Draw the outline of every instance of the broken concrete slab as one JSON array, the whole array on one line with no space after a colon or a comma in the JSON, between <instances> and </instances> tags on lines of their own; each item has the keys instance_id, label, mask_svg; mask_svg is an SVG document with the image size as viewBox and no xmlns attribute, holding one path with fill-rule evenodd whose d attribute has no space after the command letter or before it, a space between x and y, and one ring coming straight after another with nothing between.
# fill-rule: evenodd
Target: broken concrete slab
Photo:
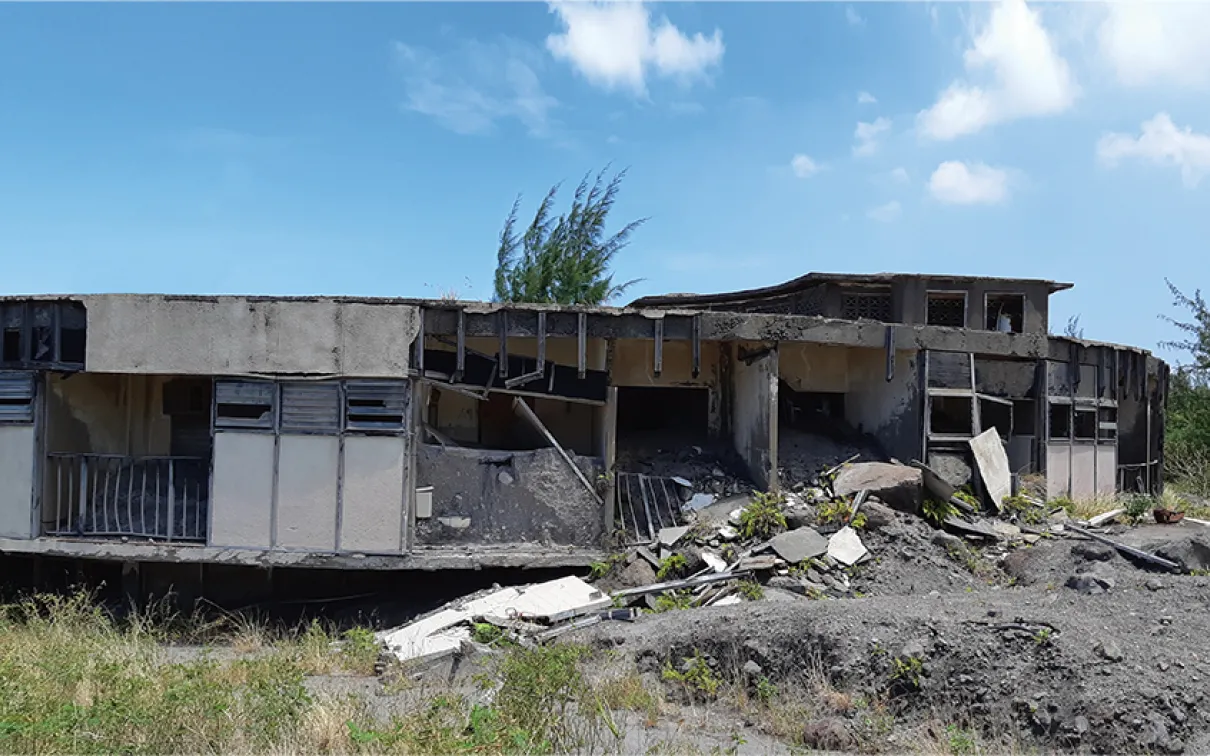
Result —
<instances>
[{"instance_id":1,"label":"broken concrete slab","mask_svg":"<svg viewBox=\"0 0 1210 756\"><path fill-rule=\"evenodd\" d=\"M847 566L853 565L866 556L868 552L857 533L853 528L846 526L835 533L828 541L827 554L838 562Z\"/></svg>"},{"instance_id":2,"label":"broken concrete slab","mask_svg":"<svg viewBox=\"0 0 1210 756\"><path fill-rule=\"evenodd\" d=\"M712 552L703 550L701 554L702 559L714 573L721 573L727 569L727 561L720 556Z\"/></svg>"},{"instance_id":3,"label":"broken concrete slab","mask_svg":"<svg viewBox=\"0 0 1210 756\"><path fill-rule=\"evenodd\" d=\"M808 526L780 534L769 541L768 545L779 556L790 564L798 564L807 559L820 556L828 552L828 539Z\"/></svg>"},{"instance_id":4,"label":"broken concrete slab","mask_svg":"<svg viewBox=\"0 0 1210 756\"><path fill-rule=\"evenodd\" d=\"M839 496L850 496L866 490L885 504L902 511L915 512L920 508L923 492L923 474L918 468L879 462L849 464L842 468L837 475L833 484L833 490Z\"/></svg>"},{"instance_id":5,"label":"broken concrete slab","mask_svg":"<svg viewBox=\"0 0 1210 756\"><path fill-rule=\"evenodd\" d=\"M658 539L661 546L671 548L690 531L690 527L686 526L679 526L675 527L668 527L660 529L658 535Z\"/></svg>"},{"instance_id":6,"label":"broken concrete slab","mask_svg":"<svg viewBox=\"0 0 1210 756\"><path fill-rule=\"evenodd\" d=\"M985 491L997 510L1001 509L1003 500L1011 494L1011 474L1006 451L998 430L993 426L968 442L983 482Z\"/></svg>"},{"instance_id":7,"label":"broken concrete slab","mask_svg":"<svg viewBox=\"0 0 1210 756\"><path fill-rule=\"evenodd\" d=\"M776 566L778 561L776 556L769 555L762 556L751 556L740 559L737 565L736 569L740 571L750 571L754 572L770 570Z\"/></svg>"},{"instance_id":8,"label":"broken concrete slab","mask_svg":"<svg viewBox=\"0 0 1210 756\"><path fill-rule=\"evenodd\" d=\"M697 512L709 507L715 503L716 499L715 494L703 493L696 493L683 505L683 509L689 511Z\"/></svg>"},{"instance_id":9,"label":"broken concrete slab","mask_svg":"<svg viewBox=\"0 0 1210 756\"><path fill-rule=\"evenodd\" d=\"M943 519L943 526L967 536L972 536L986 538L999 541L1005 537L994 527L985 520L968 521L951 515Z\"/></svg>"},{"instance_id":10,"label":"broken concrete slab","mask_svg":"<svg viewBox=\"0 0 1210 756\"><path fill-rule=\"evenodd\" d=\"M728 541L734 540L739 537L739 532L736 528L729 525L724 525L718 528L717 534L720 539Z\"/></svg>"},{"instance_id":11,"label":"broken concrete slab","mask_svg":"<svg viewBox=\"0 0 1210 756\"><path fill-rule=\"evenodd\" d=\"M711 605L720 607L739 604L743 602L743 599L737 594L731 594L720 599Z\"/></svg>"},{"instance_id":12,"label":"broken concrete slab","mask_svg":"<svg viewBox=\"0 0 1210 756\"><path fill-rule=\"evenodd\" d=\"M991 524L992 529L1006 539L1018 538L1022 533L1021 529L1016 525L998 520L994 520Z\"/></svg>"}]
</instances>

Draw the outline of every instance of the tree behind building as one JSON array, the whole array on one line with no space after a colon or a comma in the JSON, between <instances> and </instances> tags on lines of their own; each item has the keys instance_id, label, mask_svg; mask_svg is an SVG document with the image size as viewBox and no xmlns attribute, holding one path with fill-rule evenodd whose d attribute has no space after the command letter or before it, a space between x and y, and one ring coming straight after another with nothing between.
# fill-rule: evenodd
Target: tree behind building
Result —
<instances>
[{"instance_id":1,"label":"tree behind building","mask_svg":"<svg viewBox=\"0 0 1210 756\"><path fill-rule=\"evenodd\" d=\"M1173 368L1166 412L1165 447L1166 466L1176 483L1201 496L1210 496L1210 311L1199 290L1191 296L1186 295L1166 280L1168 287L1174 298L1173 306L1187 311L1189 319L1179 319L1165 315L1161 317L1181 331L1181 338L1160 343L1163 347L1173 349L1188 355L1190 361Z\"/></svg>"},{"instance_id":2,"label":"tree behind building","mask_svg":"<svg viewBox=\"0 0 1210 756\"><path fill-rule=\"evenodd\" d=\"M514 203L501 233L495 277L495 300L502 302L517 302L596 305L603 304L624 293L636 280L615 285L611 269L615 256L628 244L631 234L647 220L632 221L610 236L606 232L606 224L625 173L620 171L604 184L605 168L590 182L590 175L586 175L575 191L569 211L555 218L553 211L560 185L553 186L540 204L531 223L521 232L517 227L520 196Z\"/></svg>"}]
</instances>

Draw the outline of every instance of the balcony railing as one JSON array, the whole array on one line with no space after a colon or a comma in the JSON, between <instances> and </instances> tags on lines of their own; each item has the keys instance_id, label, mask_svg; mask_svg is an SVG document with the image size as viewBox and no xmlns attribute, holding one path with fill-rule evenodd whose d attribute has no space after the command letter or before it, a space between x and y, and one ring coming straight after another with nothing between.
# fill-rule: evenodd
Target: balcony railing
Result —
<instances>
[{"instance_id":1,"label":"balcony railing","mask_svg":"<svg viewBox=\"0 0 1210 756\"><path fill-rule=\"evenodd\" d=\"M169 541L206 541L208 528L209 463L207 459L187 457L130 457L118 455L51 453L48 458L44 511L52 517L45 526L48 536L130 537L161 539Z\"/></svg>"}]
</instances>

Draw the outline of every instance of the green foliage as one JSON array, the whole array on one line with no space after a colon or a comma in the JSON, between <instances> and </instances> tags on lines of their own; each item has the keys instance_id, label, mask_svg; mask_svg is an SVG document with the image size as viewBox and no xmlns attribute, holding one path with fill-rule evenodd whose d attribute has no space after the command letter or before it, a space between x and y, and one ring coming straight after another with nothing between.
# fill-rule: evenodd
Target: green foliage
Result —
<instances>
[{"instance_id":1,"label":"green foliage","mask_svg":"<svg viewBox=\"0 0 1210 756\"><path fill-rule=\"evenodd\" d=\"M1165 465L1174 484L1199 496L1210 497L1210 311L1199 290L1188 296L1166 281L1173 298L1173 306L1185 311L1188 319L1179 320L1169 316L1160 316L1180 331L1179 339L1163 342L1161 346L1183 352L1191 358L1189 362L1178 367L1171 375L1166 412L1165 437Z\"/></svg>"},{"instance_id":2,"label":"green foliage","mask_svg":"<svg viewBox=\"0 0 1210 756\"><path fill-rule=\"evenodd\" d=\"M1052 642L1053 630L1048 627L1043 627L1034 633L1034 639L1037 646L1048 646Z\"/></svg>"},{"instance_id":3,"label":"green foliage","mask_svg":"<svg viewBox=\"0 0 1210 756\"><path fill-rule=\"evenodd\" d=\"M784 498L781 494L756 492L753 497L753 501L740 513L740 534L745 539L767 539L787 529L786 518L781 508Z\"/></svg>"},{"instance_id":4,"label":"green foliage","mask_svg":"<svg viewBox=\"0 0 1210 756\"><path fill-rule=\"evenodd\" d=\"M1151 497L1143 495L1136 494L1130 496L1125 499L1124 504L1125 511L1124 516L1128 518L1132 523L1138 523L1145 519L1155 506L1155 501Z\"/></svg>"},{"instance_id":5,"label":"green foliage","mask_svg":"<svg viewBox=\"0 0 1210 756\"><path fill-rule=\"evenodd\" d=\"M923 511L926 518L937 524L939 524L947 518L958 514L958 510L956 506L950 502L928 497L923 501Z\"/></svg>"},{"instance_id":6,"label":"green foliage","mask_svg":"<svg viewBox=\"0 0 1210 756\"><path fill-rule=\"evenodd\" d=\"M838 498L821 503L817 508L816 519L819 525L840 524L847 522L852 515L852 507L850 502L842 498Z\"/></svg>"},{"instance_id":7,"label":"green foliage","mask_svg":"<svg viewBox=\"0 0 1210 756\"><path fill-rule=\"evenodd\" d=\"M666 663L661 675L663 680L681 685L692 697L707 700L714 700L717 696L722 682L699 651L695 649L694 656L683 660L682 669L673 668L670 663Z\"/></svg>"},{"instance_id":8,"label":"green foliage","mask_svg":"<svg viewBox=\"0 0 1210 756\"><path fill-rule=\"evenodd\" d=\"M946 730L949 752L953 756L970 756L978 752L977 743L974 732L954 725L947 725Z\"/></svg>"},{"instance_id":9,"label":"green foliage","mask_svg":"<svg viewBox=\"0 0 1210 756\"><path fill-rule=\"evenodd\" d=\"M688 566L688 562L684 556L675 552L662 560L656 574L657 579L661 580L678 577L684 573Z\"/></svg>"},{"instance_id":10,"label":"green foliage","mask_svg":"<svg viewBox=\"0 0 1210 756\"><path fill-rule=\"evenodd\" d=\"M656 597L655 602L655 611L659 613L670 611L687 609L691 608L694 597L692 591L687 590L666 592Z\"/></svg>"},{"instance_id":11,"label":"green foliage","mask_svg":"<svg viewBox=\"0 0 1210 756\"><path fill-rule=\"evenodd\" d=\"M918 689L920 685L920 681L923 670L923 663L921 659L913 656L893 658L890 678L891 682L909 686Z\"/></svg>"},{"instance_id":12,"label":"green foliage","mask_svg":"<svg viewBox=\"0 0 1210 756\"><path fill-rule=\"evenodd\" d=\"M760 583L754 580L748 579L739 581L736 585L737 589L741 596L750 601L754 601L761 600L764 596L763 588Z\"/></svg>"},{"instance_id":13,"label":"green foliage","mask_svg":"<svg viewBox=\"0 0 1210 756\"><path fill-rule=\"evenodd\" d=\"M969 488L963 487L955 491L954 497L958 499L972 507L977 511L983 506L980 501Z\"/></svg>"},{"instance_id":14,"label":"green foliage","mask_svg":"<svg viewBox=\"0 0 1210 756\"><path fill-rule=\"evenodd\" d=\"M1035 505L1022 496L1007 496L1002 501L1002 509L1006 512L1016 516L1019 521L1031 525L1040 525L1046 523L1048 518L1046 508Z\"/></svg>"},{"instance_id":15,"label":"green foliage","mask_svg":"<svg viewBox=\"0 0 1210 756\"><path fill-rule=\"evenodd\" d=\"M342 635L341 652L344 662L344 666L351 671L367 674L372 673L378 661L381 651L381 645L375 636L374 632L368 628L356 627L345 631Z\"/></svg>"},{"instance_id":16,"label":"green foliage","mask_svg":"<svg viewBox=\"0 0 1210 756\"><path fill-rule=\"evenodd\" d=\"M471 637L474 642L486 645L496 644L504 639L504 631L497 626L487 622L473 623Z\"/></svg>"},{"instance_id":17,"label":"green foliage","mask_svg":"<svg viewBox=\"0 0 1210 756\"><path fill-rule=\"evenodd\" d=\"M540 204L530 225L522 232L518 228L519 196L514 203L500 236L494 289L496 301L600 305L618 296L636 281L616 285L609 271L615 257L628 243L631 235L646 219L633 221L611 235L606 234L606 223L625 175L623 170L604 183L605 169L592 182L587 174L574 192L571 206L564 215L552 216L559 185L553 186Z\"/></svg>"},{"instance_id":18,"label":"green foliage","mask_svg":"<svg viewBox=\"0 0 1210 756\"><path fill-rule=\"evenodd\" d=\"M766 676L762 676L756 680L755 689L755 694L758 701L767 706L776 696L778 691L776 685Z\"/></svg>"},{"instance_id":19,"label":"green foliage","mask_svg":"<svg viewBox=\"0 0 1210 756\"><path fill-rule=\"evenodd\" d=\"M525 750L565 750L572 745L567 728L569 707L589 691L580 664L588 655L588 648L576 645L554 645L528 649L518 647L505 656L499 668L500 685L495 698L500 719L510 732L523 738Z\"/></svg>"}]
</instances>

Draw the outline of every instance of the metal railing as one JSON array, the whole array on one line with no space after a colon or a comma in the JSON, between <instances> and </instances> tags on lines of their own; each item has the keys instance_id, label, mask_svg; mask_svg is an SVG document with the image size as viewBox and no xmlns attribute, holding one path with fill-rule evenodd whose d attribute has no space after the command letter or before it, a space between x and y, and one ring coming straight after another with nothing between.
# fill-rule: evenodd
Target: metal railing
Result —
<instances>
[{"instance_id":1,"label":"metal railing","mask_svg":"<svg viewBox=\"0 0 1210 756\"><path fill-rule=\"evenodd\" d=\"M207 459L188 457L133 457L97 454L49 453L44 511L54 516L45 526L47 535L156 538L172 541L206 541L208 526L209 463Z\"/></svg>"}]
</instances>

